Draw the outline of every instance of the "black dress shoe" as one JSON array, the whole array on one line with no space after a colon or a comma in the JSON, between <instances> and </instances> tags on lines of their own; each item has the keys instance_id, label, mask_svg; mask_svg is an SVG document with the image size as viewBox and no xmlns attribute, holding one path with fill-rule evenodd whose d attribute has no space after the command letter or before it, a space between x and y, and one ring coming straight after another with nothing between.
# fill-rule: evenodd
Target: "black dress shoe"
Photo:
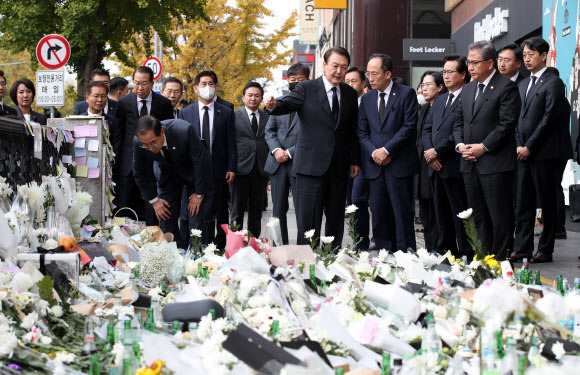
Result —
<instances>
[{"instance_id":1,"label":"black dress shoe","mask_svg":"<svg viewBox=\"0 0 580 375\"><path fill-rule=\"evenodd\" d=\"M525 258L532 258L531 254L525 253L515 253L513 254L512 254L510 258L509 257L510 262L518 262L524 259Z\"/></svg>"},{"instance_id":2,"label":"black dress shoe","mask_svg":"<svg viewBox=\"0 0 580 375\"><path fill-rule=\"evenodd\" d=\"M558 239L567 239L567 232L566 231L562 232L556 233L555 238Z\"/></svg>"},{"instance_id":3,"label":"black dress shoe","mask_svg":"<svg viewBox=\"0 0 580 375\"><path fill-rule=\"evenodd\" d=\"M552 254L548 254L539 252L535 254L531 261L533 263L542 263L553 262Z\"/></svg>"}]
</instances>

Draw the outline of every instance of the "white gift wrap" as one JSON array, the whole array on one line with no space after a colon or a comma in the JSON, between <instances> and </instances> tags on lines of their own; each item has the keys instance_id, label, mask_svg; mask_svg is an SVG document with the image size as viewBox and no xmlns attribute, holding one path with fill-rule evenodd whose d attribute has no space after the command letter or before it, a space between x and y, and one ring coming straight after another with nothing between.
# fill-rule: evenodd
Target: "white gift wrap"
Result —
<instances>
[{"instance_id":1,"label":"white gift wrap","mask_svg":"<svg viewBox=\"0 0 580 375\"><path fill-rule=\"evenodd\" d=\"M66 199L64 192L63 194L63 189L60 188L57 182L55 177L49 177L48 181L48 185L50 193L54 198L55 203L54 204L58 214L64 214L68 208L69 203Z\"/></svg>"},{"instance_id":2,"label":"white gift wrap","mask_svg":"<svg viewBox=\"0 0 580 375\"><path fill-rule=\"evenodd\" d=\"M305 347L301 347L300 349L296 350L286 348L284 349L305 363L306 367L299 365L286 364L280 372L280 375L309 375L313 374L322 375L330 375L334 374L334 370L328 366L318 354Z\"/></svg>"},{"instance_id":3,"label":"white gift wrap","mask_svg":"<svg viewBox=\"0 0 580 375\"><path fill-rule=\"evenodd\" d=\"M421 304L417 297L405 290L395 285L384 285L369 280L365 281L363 293L365 294L370 302L380 307L382 307L400 316L407 322L415 322L418 318L421 312Z\"/></svg>"},{"instance_id":4,"label":"white gift wrap","mask_svg":"<svg viewBox=\"0 0 580 375\"><path fill-rule=\"evenodd\" d=\"M453 348L458 344L459 339L453 332L451 324L448 320L440 318L435 318L436 322L435 328L437 333L444 342L449 346Z\"/></svg>"},{"instance_id":5,"label":"white gift wrap","mask_svg":"<svg viewBox=\"0 0 580 375\"><path fill-rule=\"evenodd\" d=\"M190 342L185 348L179 349L172 341L173 336L156 334L147 331L143 331L142 342L143 352L142 359L143 363L153 363L159 359L166 362L166 367L176 375L206 374L207 373L202 364L202 349L200 344Z\"/></svg>"},{"instance_id":6,"label":"white gift wrap","mask_svg":"<svg viewBox=\"0 0 580 375\"><path fill-rule=\"evenodd\" d=\"M6 219L4 214L0 211L0 256L4 259L11 257L15 255L17 251L17 241L16 237L12 231Z\"/></svg>"},{"instance_id":7,"label":"white gift wrap","mask_svg":"<svg viewBox=\"0 0 580 375\"><path fill-rule=\"evenodd\" d=\"M378 328L372 337L372 340L368 343L361 339L364 334L363 331L367 320L369 320L380 324L381 319L376 317L366 316L368 317L352 320L350 323L348 328L350 333L360 342L363 344L367 344L371 346L397 355L401 357L415 353L415 349L404 341L394 336L386 329Z\"/></svg>"},{"instance_id":8,"label":"white gift wrap","mask_svg":"<svg viewBox=\"0 0 580 375\"><path fill-rule=\"evenodd\" d=\"M223 267L231 268L240 272L244 271L248 272L252 272L260 274L270 274L270 267L266 261L250 246L241 249L232 256L224 263Z\"/></svg>"}]
</instances>

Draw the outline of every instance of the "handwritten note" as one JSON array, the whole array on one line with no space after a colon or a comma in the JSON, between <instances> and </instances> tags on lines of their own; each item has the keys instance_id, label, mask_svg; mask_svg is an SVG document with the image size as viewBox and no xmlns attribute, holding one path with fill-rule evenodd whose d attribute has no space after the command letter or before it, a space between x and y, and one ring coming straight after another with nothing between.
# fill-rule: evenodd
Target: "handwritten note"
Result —
<instances>
[{"instance_id":1,"label":"handwritten note","mask_svg":"<svg viewBox=\"0 0 580 375\"><path fill-rule=\"evenodd\" d=\"M99 159L97 158L92 157L88 157L87 160L87 164L88 168L98 168L99 163Z\"/></svg>"},{"instance_id":2,"label":"handwritten note","mask_svg":"<svg viewBox=\"0 0 580 375\"><path fill-rule=\"evenodd\" d=\"M77 148L85 148L86 138L82 137L84 138L76 138L74 147Z\"/></svg>"},{"instance_id":3,"label":"handwritten note","mask_svg":"<svg viewBox=\"0 0 580 375\"><path fill-rule=\"evenodd\" d=\"M63 155L62 158L62 162L65 163L69 164L72 163L72 155Z\"/></svg>"},{"instance_id":4,"label":"handwritten note","mask_svg":"<svg viewBox=\"0 0 580 375\"><path fill-rule=\"evenodd\" d=\"M99 178L100 173L100 169L98 168L89 168L88 171L88 178L92 179L95 178Z\"/></svg>"},{"instance_id":5,"label":"handwritten note","mask_svg":"<svg viewBox=\"0 0 580 375\"><path fill-rule=\"evenodd\" d=\"M77 165L76 177L87 177L88 175L88 167L86 166L79 166Z\"/></svg>"},{"instance_id":6,"label":"handwritten note","mask_svg":"<svg viewBox=\"0 0 580 375\"><path fill-rule=\"evenodd\" d=\"M99 141L96 139L92 139L88 141L88 151L92 151L97 152L99 149Z\"/></svg>"},{"instance_id":7,"label":"handwritten note","mask_svg":"<svg viewBox=\"0 0 580 375\"><path fill-rule=\"evenodd\" d=\"M75 157L86 156L86 149L84 148L76 148L75 146Z\"/></svg>"},{"instance_id":8,"label":"handwritten note","mask_svg":"<svg viewBox=\"0 0 580 375\"><path fill-rule=\"evenodd\" d=\"M87 157L85 156L80 156L82 157L77 157L75 158L75 162L77 166L86 166L87 164Z\"/></svg>"}]
</instances>

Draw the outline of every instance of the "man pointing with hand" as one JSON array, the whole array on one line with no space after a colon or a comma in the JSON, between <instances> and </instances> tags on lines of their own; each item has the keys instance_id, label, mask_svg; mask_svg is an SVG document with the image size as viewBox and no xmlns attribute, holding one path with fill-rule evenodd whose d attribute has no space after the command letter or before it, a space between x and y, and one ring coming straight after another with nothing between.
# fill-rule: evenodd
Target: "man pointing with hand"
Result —
<instances>
[{"instance_id":1,"label":"man pointing with hand","mask_svg":"<svg viewBox=\"0 0 580 375\"><path fill-rule=\"evenodd\" d=\"M303 232L315 229L315 238L320 238L323 212L326 217L325 235L335 237L332 246L336 248L341 246L344 228L344 212L348 174L356 178L360 169L360 148L356 134L358 108L357 91L343 82L350 63L350 56L347 50L341 47L335 47L325 51L323 66L324 74L320 78L299 83L294 90L286 96L276 100L272 97L266 99L264 103L268 112L273 115L284 115L296 111L302 122L295 150L292 170L296 175L296 213L298 232L297 244L308 244Z\"/></svg>"}]
</instances>

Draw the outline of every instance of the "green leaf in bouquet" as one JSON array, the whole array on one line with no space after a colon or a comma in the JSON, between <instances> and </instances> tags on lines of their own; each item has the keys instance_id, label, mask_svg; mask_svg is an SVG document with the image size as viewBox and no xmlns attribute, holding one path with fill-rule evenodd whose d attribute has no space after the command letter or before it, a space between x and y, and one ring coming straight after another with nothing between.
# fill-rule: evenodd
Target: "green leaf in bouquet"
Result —
<instances>
[{"instance_id":1,"label":"green leaf in bouquet","mask_svg":"<svg viewBox=\"0 0 580 375\"><path fill-rule=\"evenodd\" d=\"M83 220L83 225L97 225L99 224L98 220L94 217L90 215L87 215Z\"/></svg>"},{"instance_id":2,"label":"green leaf in bouquet","mask_svg":"<svg viewBox=\"0 0 580 375\"><path fill-rule=\"evenodd\" d=\"M57 302L54 297L53 292L54 282L50 276L46 275L40 280L37 284L39 291L39 295L43 300L47 301L50 308L57 304Z\"/></svg>"}]
</instances>

